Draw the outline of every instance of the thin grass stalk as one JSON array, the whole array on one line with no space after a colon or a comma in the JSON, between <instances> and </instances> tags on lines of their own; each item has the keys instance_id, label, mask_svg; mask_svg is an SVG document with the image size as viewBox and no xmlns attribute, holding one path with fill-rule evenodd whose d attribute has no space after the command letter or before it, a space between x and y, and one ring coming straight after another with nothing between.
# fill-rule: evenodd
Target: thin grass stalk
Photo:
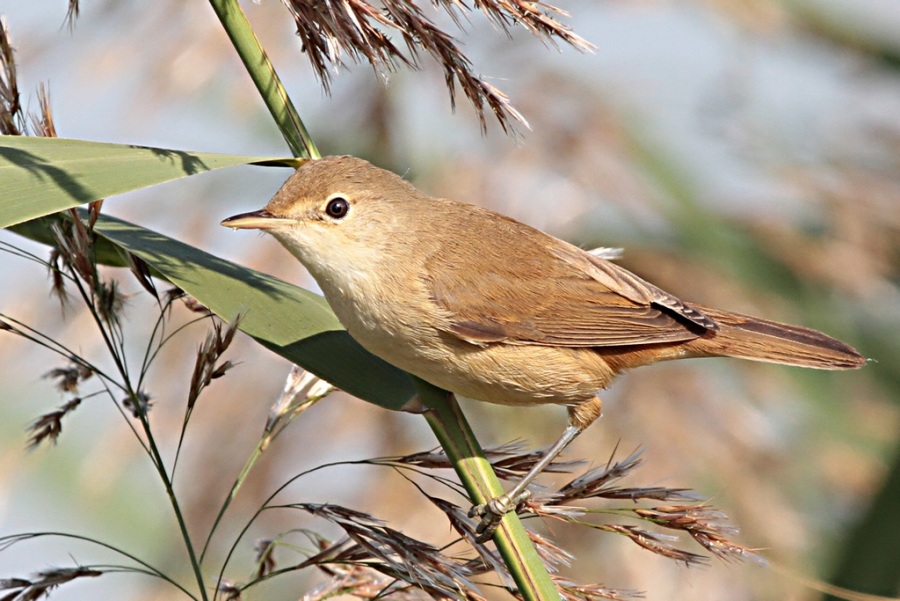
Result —
<instances>
[{"instance_id":1,"label":"thin grass stalk","mask_svg":"<svg viewBox=\"0 0 900 601\"><path fill-rule=\"evenodd\" d=\"M86 542L107 549L140 565L143 568L134 570L160 579L174 586L190 598L196 601L197 597L183 586L160 570L136 556L108 543L95 539L86 536L56 531L42 531L25 534L11 535L0 537L0 553L17 544L29 540L50 537L56 537Z\"/></svg>"},{"instance_id":2,"label":"thin grass stalk","mask_svg":"<svg viewBox=\"0 0 900 601\"><path fill-rule=\"evenodd\" d=\"M298 114L272 64L260 43L237 0L210 0L211 5L247 70L292 152L295 157L317 159L321 156Z\"/></svg>"},{"instance_id":3,"label":"thin grass stalk","mask_svg":"<svg viewBox=\"0 0 900 601\"><path fill-rule=\"evenodd\" d=\"M193 573L196 578L202 600L207 601L208 597L201 568L188 530L187 525L162 456L156 443L145 409L139 409L134 413L141 423L146 439L146 449L162 481L180 529L190 561ZM120 354L121 349L112 333L107 331L104 321L95 307L93 295L86 289L73 271L73 281L90 312L123 380L123 388L129 398L137 399L140 392L132 387L128 369L125 363L124 356ZM92 260L96 279L96 261Z\"/></svg>"},{"instance_id":4,"label":"thin grass stalk","mask_svg":"<svg viewBox=\"0 0 900 601\"><path fill-rule=\"evenodd\" d=\"M146 414L142 411L139 416L148 439L148 445L152 454L153 461L161 478L174 513L190 560L192 571L197 581L201 599L207 601L208 597L201 565L188 530L185 518L175 493L173 485L164 466L163 460L151 431Z\"/></svg>"},{"instance_id":5,"label":"thin grass stalk","mask_svg":"<svg viewBox=\"0 0 900 601\"><path fill-rule=\"evenodd\" d=\"M473 503L480 504L504 493L502 486L474 435L453 395L417 378L414 378L420 399L427 408L425 417L454 466ZM560 594L517 515L512 511L503 517L493 535L493 539L523 597L528 601L559 601Z\"/></svg>"}]
</instances>

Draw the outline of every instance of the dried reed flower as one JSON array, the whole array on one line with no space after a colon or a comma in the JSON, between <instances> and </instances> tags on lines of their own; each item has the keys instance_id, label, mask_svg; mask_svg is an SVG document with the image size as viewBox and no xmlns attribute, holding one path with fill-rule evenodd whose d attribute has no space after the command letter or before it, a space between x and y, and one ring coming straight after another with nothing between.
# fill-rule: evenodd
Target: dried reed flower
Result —
<instances>
[{"instance_id":1,"label":"dried reed flower","mask_svg":"<svg viewBox=\"0 0 900 601\"><path fill-rule=\"evenodd\" d=\"M79 0L69 0L67 9L66 20L67 24L70 29L74 27L74 21L79 17L80 9Z\"/></svg>"},{"instance_id":2,"label":"dried reed flower","mask_svg":"<svg viewBox=\"0 0 900 601\"><path fill-rule=\"evenodd\" d=\"M736 535L739 530L727 520L727 516L720 510L706 505L679 505L677 506L661 506L648 509L635 509L633 513L664 527L687 532L693 539L706 549L723 560L748 559L765 565L765 560L753 550L735 543L724 537Z\"/></svg>"},{"instance_id":3,"label":"dried reed flower","mask_svg":"<svg viewBox=\"0 0 900 601\"><path fill-rule=\"evenodd\" d=\"M605 524L597 527L603 530L620 534L625 536L640 546L659 555L681 562L688 566L708 563L708 558L703 556L676 548L671 544L678 541L678 537L648 531L633 525L615 524Z\"/></svg>"},{"instance_id":4,"label":"dried reed flower","mask_svg":"<svg viewBox=\"0 0 900 601\"><path fill-rule=\"evenodd\" d=\"M357 63L367 60L376 70L395 71L401 65L418 69L420 53L427 53L442 67L453 107L457 84L476 109L482 128L486 129L486 109L493 113L504 131L510 132L514 120L528 127L527 121L510 103L506 95L474 73L472 63L459 48L455 39L435 24L413 0L383 0L377 5L365 0L320 1L312 0L282 0L293 16L302 47L326 91L330 88L331 68L345 66L344 55ZM556 20L556 16L568 16L565 11L542 2L527 0L479 0L475 4L495 26L507 33L513 28L522 27L547 42L554 43L559 40L581 51L593 50L593 46ZM474 9L456 0L442 0L432 5L437 10L446 12L457 26L462 30L462 16ZM399 35L406 47L407 57L392 40L391 34Z\"/></svg>"},{"instance_id":5,"label":"dried reed flower","mask_svg":"<svg viewBox=\"0 0 900 601\"><path fill-rule=\"evenodd\" d=\"M612 589L599 584L585 585L579 585L566 579L554 576L551 576L560 591L562 600L573 601L591 601L599 599L605 599L613 601L627 601L635 599L640 599L644 597L643 592L631 590Z\"/></svg>"},{"instance_id":6,"label":"dried reed flower","mask_svg":"<svg viewBox=\"0 0 900 601\"><path fill-rule=\"evenodd\" d=\"M33 421L27 428L31 435L26 446L30 449L36 448L39 444L45 440L51 440L55 445L62 429L62 419L68 414L76 409L82 402L82 398L76 397L67 402L56 410L45 414Z\"/></svg>"},{"instance_id":7,"label":"dried reed flower","mask_svg":"<svg viewBox=\"0 0 900 601\"><path fill-rule=\"evenodd\" d=\"M271 407L265 428L261 449L265 450L274 438L290 421L336 389L333 385L298 366L293 365L286 379L284 388L278 399Z\"/></svg>"},{"instance_id":8,"label":"dried reed flower","mask_svg":"<svg viewBox=\"0 0 900 601\"><path fill-rule=\"evenodd\" d=\"M69 300L63 270L67 267L87 284L93 298L92 306L100 317L110 326L116 327L120 325L120 315L125 305L125 296L120 290L117 280L101 280L98 275L93 246L94 234L90 228L96 219L96 213L92 212L92 221L86 226L77 210L70 210L71 220L56 219L50 226L51 233L55 243L47 263L51 279L51 293L58 297L63 312ZM148 278L141 278L141 264L148 275L149 270L144 263L135 257L136 264L131 269L142 285L156 296L152 283ZM91 203L93 209L96 203Z\"/></svg>"},{"instance_id":9,"label":"dried reed flower","mask_svg":"<svg viewBox=\"0 0 900 601\"><path fill-rule=\"evenodd\" d=\"M571 566L575 558L572 554L555 544L548 538L532 531L528 531L528 536L534 545L536 550L552 575L557 571L557 567L567 567Z\"/></svg>"},{"instance_id":10,"label":"dried reed flower","mask_svg":"<svg viewBox=\"0 0 900 601\"><path fill-rule=\"evenodd\" d=\"M91 242L90 237L77 215L73 222L55 221L51 226L51 233L62 261L68 266L73 269L75 273L93 289L95 280L95 266L91 259ZM81 224L80 228L75 224Z\"/></svg>"},{"instance_id":11,"label":"dried reed flower","mask_svg":"<svg viewBox=\"0 0 900 601\"><path fill-rule=\"evenodd\" d=\"M640 466L642 450L638 449L623 460L615 462L610 458L605 467L592 469L552 492L537 492L518 508L519 513L529 513L539 516L624 535L645 549L690 565L706 562L708 558L675 547L678 537L645 530L632 525L606 524L596 525L583 521L587 509L562 504L592 498L665 501L681 503L702 501L702 497L691 489L660 487L622 487L615 484ZM690 505L675 505L650 508L612 509L617 515L626 512L660 526L685 531L701 546L723 559L758 559L753 551L725 538L737 532L720 510L697 503ZM444 512L453 527L479 554L483 562L498 574L506 575L505 568L499 558L478 542L473 532L473 525L461 508L449 502L425 495L434 504ZM510 480L528 469L540 452L524 452L520 444L515 443L484 451L500 477ZM435 449L382 462L386 464L414 465L419 468L438 469L450 467L447 457ZM548 568L569 563L571 559L565 551L538 535L530 532L533 542ZM632 592L624 593L596 585L571 593L573 598L613 598L635 596ZM578 462L560 464L555 471L569 472Z\"/></svg>"},{"instance_id":12,"label":"dried reed flower","mask_svg":"<svg viewBox=\"0 0 900 601\"><path fill-rule=\"evenodd\" d=\"M91 378L94 374L93 370L88 366L76 362L68 367L62 368L54 368L47 372L42 377L45 379L57 379L56 385L59 390L63 392L76 392L79 383Z\"/></svg>"},{"instance_id":13,"label":"dried reed flower","mask_svg":"<svg viewBox=\"0 0 900 601\"><path fill-rule=\"evenodd\" d=\"M306 592L301 598L301 601L324 601L339 595L350 595L357 598L374 600L387 598L399 601L421 601L434 598L422 591L408 586L401 586L397 581L363 565L331 566L319 565L320 569L331 577L329 579Z\"/></svg>"},{"instance_id":14,"label":"dried reed flower","mask_svg":"<svg viewBox=\"0 0 900 601\"><path fill-rule=\"evenodd\" d=\"M35 573L30 579L14 578L0 580L0 590L11 590L12 592L0 598L4 601L36 601L43 597L48 597L51 591L62 584L81 578L91 578L103 575L102 571L85 567L75 567L73 568L52 568Z\"/></svg>"},{"instance_id":15,"label":"dried reed flower","mask_svg":"<svg viewBox=\"0 0 900 601\"><path fill-rule=\"evenodd\" d=\"M37 114L32 113L30 116L32 133L37 136L55 138L57 135L53 119L49 96L49 92L45 84L41 83L37 91L39 111Z\"/></svg>"},{"instance_id":16,"label":"dried reed flower","mask_svg":"<svg viewBox=\"0 0 900 601\"><path fill-rule=\"evenodd\" d=\"M143 288L149 293L159 302L160 298L156 287L151 278L151 273L148 264L142 259L132 253L125 253L125 258L132 273ZM96 201L90 204L91 227L99 216L100 207L103 201Z\"/></svg>"},{"instance_id":17,"label":"dried reed flower","mask_svg":"<svg viewBox=\"0 0 900 601\"><path fill-rule=\"evenodd\" d=\"M88 210L89 216L88 223L88 227L92 229L94 228L94 226L99 218L100 214L104 201L104 199L100 199L88 203ZM132 256L130 252L125 256Z\"/></svg>"},{"instance_id":18,"label":"dried reed flower","mask_svg":"<svg viewBox=\"0 0 900 601\"><path fill-rule=\"evenodd\" d=\"M233 340L240 322L240 316L223 329L223 323L214 317L213 329L208 333L207 337L198 350L196 361L190 383L187 407L189 412L192 410L200 394L206 386L210 384L212 380L222 376L234 365L231 361L217 362Z\"/></svg>"},{"instance_id":19,"label":"dried reed flower","mask_svg":"<svg viewBox=\"0 0 900 601\"><path fill-rule=\"evenodd\" d=\"M97 279L97 284L94 289L96 301L95 305L100 316L106 323L112 326L119 326L119 316L124 306L125 302L125 296L121 293L117 280L102 281Z\"/></svg>"},{"instance_id":20,"label":"dried reed flower","mask_svg":"<svg viewBox=\"0 0 900 601\"><path fill-rule=\"evenodd\" d=\"M17 71L14 59L14 50L11 40L11 36L5 17L0 17L0 134L21 136L28 135L27 121L22 108L17 80ZM39 112L30 114L32 135L43 137L56 137L56 132L49 101L49 93L45 85L41 82L37 92Z\"/></svg>"},{"instance_id":21,"label":"dried reed flower","mask_svg":"<svg viewBox=\"0 0 900 601\"><path fill-rule=\"evenodd\" d=\"M445 514L454 530L458 533L474 548L478 555L477 559L469 561L466 568L473 575L490 572L494 573L502 578L503 585L510 589L514 588L515 584L507 566L497 552L479 540L479 536L475 532L476 523L468 516L468 512L457 505L443 499L422 493Z\"/></svg>"},{"instance_id":22,"label":"dried reed flower","mask_svg":"<svg viewBox=\"0 0 900 601\"><path fill-rule=\"evenodd\" d=\"M0 134L7 135L22 135L25 127L17 81L17 72L14 57L14 51L7 22L5 17L0 17Z\"/></svg>"},{"instance_id":23,"label":"dried reed flower","mask_svg":"<svg viewBox=\"0 0 900 601\"><path fill-rule=\"evenodd\" d=\"M241 597L241 587L227 580L221 580L217 587L217 592L224 595L224 601L240 601Z\"/></svg>"},{"instance_id":24,"label":"dried reed flower","mask_svg":"<svg viewBox=\"0 0 900 601\"><path fill-rule=\"evenodd\" d=\"M172 288L167 293L170 299L181 299L183 304L189 311L200 314L210 316L214 315L208 308L195 298L189 295L179 288Z\"/></svg>"},{"instance_id":25,"label":"dried reed flower","mask_svg":"<svg viewBox=\"0 0 900 601\"><path fill-rule=\"evenodd\" d=\"M690 489L661 487L617 487L612 484L626 476L640 465L642 450L638 449L626 458L613 464L611 458L606 467L592 469L561 487L554 495L556 504L562 504L575 500L591 498L628 499L636 501L640 499L649 499L671 501L699 501L702 497Z\"/></svg>"},{"instance_id":26,"label":"dried reed flower","mask_svg":"<svg viewBox=\"0 0 900 601\"><path fill-rule=\"evenodd\" d=\"M170 303L176 300L182 299L189 295L182 289L178 287L170 287L165 293L165 297L168 303Z\"/></svg>"},{"instance_id":27,"label":"dried reed flower","mask_svg":"<svg viewBox=\"0 0 900 601\"><path fill-rule=\"evenodd\" d=\"M272 572L277 566L274 556L275 540L266 538L258 540L255 545L257 569L255 573L255 578L260 578Z\"/></svg>"},{"instance_id":28,"label":"dried reed flower","mask_svg":"<svg viewBox=\"0 0 900 601\"><path fill-rule=\"evenodd\" d=\"M641 464L641 450L637 450L621 461L613 462L611 458L605 467L593 469L563 485L558 491L535 493L516 510L521 514L533 514L539 517L551 518L579 526L612 532L625 536L642 547L658 554L689 564L703 563L708 560L705 556L678 549L672 544L679 541L678 537L645 530L632 525L610 524L594 524L584 521L587 509L562 504L592 498L665 501L681 503L686 501L694 503L631 509L614 508L609 511L618 515L629 514L661 527L684 531L708 551L723 559L746 559L762 562L755 552L726 538L737 533L739 529L730 524L722 511L701 503L702 497L691 489L660 487L618 487L613 484L633 471ZM470 542L489 565L490 559L471 534L471 522L456 515L461 511L456 505L427 497L448 516L454 529ZM548 566L568 565L570 559L566 553L546 539L530 533L537 549ZM445 457L438 453L432 451L399 458L396 462L430 469L447 467ZM528 453L517 454L519 445L506 445L501 452L504 460L526 458ZM495 572L502 573L502 568L493 567ZM507 477L516 475L508 472Z\"/></svg>"},{"instance_id":29,"label":"dried reed flower","mask_svg":"<svg viewBox=\"0 0 900 601\"><path fill-rule=\"evenodd\" d=\"M152 405L150 395L143 391L138 391L138 392L129 396L122 400L123 407L129 410L136 419L146 415L149 411Z\"/></svg>"},{"instance_id":30,"label":"dried reed flower","mask_svg":"<svg viewBox=\"0 0 900 601\"><path fill-rule=\"evenodd\" d=\"M47 265L51 280L51 293L57 297L60 302L61 308L64 311L68 303L68 294L65 285L65 279L63 275L61 260L62 256L58 248L52 248Z\"/></svg>"},{"instance_id":31,"label":"dried reed flower","mask_svg":"<svg viewBox=\"0 0 900 601\"><path fill-rule=\"evenodd\" d=\"M590 490L596 490L599 486L607 485L626 476L637 468L642 462L641 455L643 450L637 449L624 459L613 463L612 459L617 449L616 448L604 468L595 468L560 488L559 493L564 497L580 498Z\"/></svg>"},{"instance_id":32,"label":"dried reed flower","mask_svg":"<svg viewBox=\"0 0 900 601\"><path fill-rule=\"evenodd\" d=\"M367 566L387 575L420 588L437 598L464 599L481 599L476 584L469 578L473 575L466 563L448 557L434 546L407 536L365 513L332 504L299 503L289 505L323 518L341 527L355 544L342 549L340 553L330 557L329 563L347 563L352 556L355 564L364 561Z\"/></svg>"},{"instance_id":33,"label":"dried reed flower","mask_svg":"<svg viewBox=\"0 0 900 601\"><path fill-rule=\"evenodd\" d=\"M342 526L351 538L328 546L323 538L320 545L321 552L303 562L302 566L316 565L331 576L330 580L308 592L302 599L313 601L340 592L368 599L373 591L379 591L379 596L401 592L410 596L415 590L398 589L399 582L385 581L383 576L374 574L373 570L419 588L435 599L482 599L481 595L471 582L472 577L492 572L501 578L504 587L515 592L515 585L508 568L495 548L478 542L474 530L475 523L468 517L467 512L456 504L422 493L447 516L452 526L478 553L478 557L466 559L448 557L435 548L400 534L367 514L332 505L297 504L291 506L307 510ZM624 601L641 597L640 592L612 589L600 584L579 585L558 575L552 575L562 598L577 601L604 599ZM570 566L573 556L543 536L529 531L529 536L551 573L559 566ZM645 546L652 547L655 541L676 537L643 532L636 528L610 526L612 531L622 528L622 533L636 538ZM659 542L668 554L682 560L689 556ZM397 563L405 563L407 570L398 569Z\"/></svg>"}]
</instances>

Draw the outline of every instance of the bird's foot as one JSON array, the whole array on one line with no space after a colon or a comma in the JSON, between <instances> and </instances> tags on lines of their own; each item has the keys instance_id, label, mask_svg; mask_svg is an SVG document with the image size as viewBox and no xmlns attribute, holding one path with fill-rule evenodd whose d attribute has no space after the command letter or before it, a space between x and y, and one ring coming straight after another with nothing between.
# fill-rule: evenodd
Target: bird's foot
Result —
<instances>
[{"instance_id":1,"label":"bird's foot","mask_svg":"<svg viewBox=\"0 0 900 601\"><path fill-rule=\"evenodd\" d=\"M485 503L473 506L469 512L469 517L478 517L482 518L475 531L477 542L482 543L489 539L499 524L504 515L515 510L531 496L531 492L526 489L517 493L513 491L491 499Z\"/></svg>"}]
</instances>

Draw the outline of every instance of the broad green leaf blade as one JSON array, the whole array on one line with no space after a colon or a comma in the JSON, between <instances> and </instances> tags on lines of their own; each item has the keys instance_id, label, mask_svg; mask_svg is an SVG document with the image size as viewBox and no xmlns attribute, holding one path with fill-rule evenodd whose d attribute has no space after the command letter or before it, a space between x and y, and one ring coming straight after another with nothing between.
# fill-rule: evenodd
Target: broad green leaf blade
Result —
<instances>
[{"instance_id":1,"label":"broad green leaf blade","mask_svg":"<svg viewBox=\"0 0 900 601\"><path fill-rule=\"evenodd\" d=\"M211 153L198 153L165 149L52 138L0 136L0 229L89 202L168 181L224 167L246 164L293 165L294 159L279 159Z\"/></svg>"},{"instance_id":2,"label":"broad green leaf blade","mask_svg":"<svg viewBox=\"0 0 900 601\"><path fill-rule=\"evenodd\" d=\"M278 354L323 378L350 394L389 409L399 410L416 394L412 382L407 374L365 351L343 328L323 298L308 291L262 273L242 267L150 230L102 214L94 228L98 234L141 258L170 281L194 297L223 319L231 320L241 314L240 329Z\"/></svg>"}]
</instances>

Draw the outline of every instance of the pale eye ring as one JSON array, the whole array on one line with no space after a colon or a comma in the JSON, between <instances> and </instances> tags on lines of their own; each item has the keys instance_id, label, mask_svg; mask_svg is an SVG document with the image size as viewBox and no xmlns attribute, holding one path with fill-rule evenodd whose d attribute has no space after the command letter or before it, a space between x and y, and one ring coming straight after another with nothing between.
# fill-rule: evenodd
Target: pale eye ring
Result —
<instances>
[{"instance_id":1,"label":"pale eye ring","mask_svg":"<svg viewBox=\"0 0 900 601\"><path fill-rule=\"evenodd\" d=\"M330 199L327 203L325 209L326 214L333 219L342 219L348 214L350 207L349 201L343 197L337 196Z\"/></svg>"}]
</instances>

